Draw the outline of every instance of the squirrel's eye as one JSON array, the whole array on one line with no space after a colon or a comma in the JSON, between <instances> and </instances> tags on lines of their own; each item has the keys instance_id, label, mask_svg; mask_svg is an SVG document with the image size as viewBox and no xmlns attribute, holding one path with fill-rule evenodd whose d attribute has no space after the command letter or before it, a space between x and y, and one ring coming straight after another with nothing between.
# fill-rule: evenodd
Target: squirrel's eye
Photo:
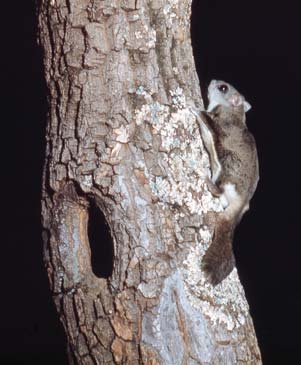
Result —
<instances>
[{"instance_id":1,"label":"squirrel's eye","mask_svg":"<svg viewBox=\"0 0 301 365\"><path fill-rule=\"evenodd\" d=\"M223 93L226 93L228 90L229 89L227 85L226 84L222 84L218 86L218 90Z\"/></svg>"}]
</instances>

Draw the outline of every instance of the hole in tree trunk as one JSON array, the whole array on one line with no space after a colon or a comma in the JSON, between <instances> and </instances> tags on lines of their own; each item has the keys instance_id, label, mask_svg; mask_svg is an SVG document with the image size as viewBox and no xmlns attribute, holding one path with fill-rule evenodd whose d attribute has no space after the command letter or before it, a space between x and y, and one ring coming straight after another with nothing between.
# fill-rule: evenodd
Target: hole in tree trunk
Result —
<instances>
[{"instance_id":1,"label":"hole in tree trunk","mask_svg":"<svg viewBox=\"0 0 301 365\"><path fill-rule=\"evenodd\" d=\"M91 263L93 272L97 277L102 278L107 278L111 276L113 269L113 254L114 256L113 241L111 235L109 226L102 212L99 208L94 200L90 198L88 212L89 216L88 221L88 235L91 251Z\"/></svg>"}]
</instances>

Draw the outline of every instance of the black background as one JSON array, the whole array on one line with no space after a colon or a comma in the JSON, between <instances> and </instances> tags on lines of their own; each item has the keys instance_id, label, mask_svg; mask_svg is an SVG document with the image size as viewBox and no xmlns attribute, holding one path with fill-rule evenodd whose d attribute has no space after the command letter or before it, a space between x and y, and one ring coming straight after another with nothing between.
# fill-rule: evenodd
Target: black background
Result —
<instances>
[{"instance_id":1,"label":"black background","mask_svg":"<svg viewBox=\"0 0 301 365\"><path fill-rule=\"evenodd\" d=\"M239 272L247 295L265 365L294 365L299 363L297 354L301 345L300 331L301 277L299 222L300 196L299 187L300 154L301 56L299 9L296 2L224 0L193 0L192 37L197 66L203 88L213 79L221 79L234 85L253 106L247 117L248 126L255 136L259 154L261 179L249 213L245 217L237 230L235 238L235 250ZM1 236L0 276L1 280L0 321L0 364L67 364L64 347L64 335L48 290L48 282L43 268L40 217L40 197L41 175L44 153L45 116L47 108L40 52L36 44L36 19L34 2L29 0L2 4L1 35L1 146L2 150L1 167L3 226Z\"/></svg>"}]
</instances>

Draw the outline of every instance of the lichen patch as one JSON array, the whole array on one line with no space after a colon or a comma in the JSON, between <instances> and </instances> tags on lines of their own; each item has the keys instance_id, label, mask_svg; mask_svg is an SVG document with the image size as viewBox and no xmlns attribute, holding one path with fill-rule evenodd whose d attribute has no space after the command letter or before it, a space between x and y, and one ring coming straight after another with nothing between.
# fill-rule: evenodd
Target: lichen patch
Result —
<instances>
[{"instance_id":1,"label":"lichen patch","mask_svg":"<svg viewBox=\"0 0 301 365\"><path fill-rule=\"evenodd\" d=\"M182 272L184 279L184 289L189 300L193 307L200 310L214 325L224 325L227 330L231 331L245 324L246 319L249 315L249 308L243 291L239 282L236 267L232 272L222 283L214 287L206 282L200 264L200 259L204 254L211 239L211 235L208 229L201 228L200 233L202 240L191 246L183 267ZM214 300L209 300L209 298L214 298Z\"/></svg>"},{"instance_id":2,"label":"lichen patch","mask_svg":"<svg viewBox=\"0 0 301 365\"><path fill-rule=\"evenodd\" d=\"M144 96L146 103L135 111L136 119L136 125L140 126L144 123L148 123L152 126L154 135L159 135L161 142L160 149L164 152L161 163L165 166L165 174L161 176L155 176L145 165L144 172L149 180L149 184L154 195L162 202L166 204L175 205L187 208L190 214L197 214L201 215L211 210L220 211L221 207L218 199L212 197L211 193L206 188L204 183L206 176L210 175L208 157L204 149L198 128L195 115L187 104L183 90L179 86L174 90L170 91L171 105L162 105L158 101L154 101L149 93L141 86L136 90L136 94Z\"/></svg>"}]
</instances>

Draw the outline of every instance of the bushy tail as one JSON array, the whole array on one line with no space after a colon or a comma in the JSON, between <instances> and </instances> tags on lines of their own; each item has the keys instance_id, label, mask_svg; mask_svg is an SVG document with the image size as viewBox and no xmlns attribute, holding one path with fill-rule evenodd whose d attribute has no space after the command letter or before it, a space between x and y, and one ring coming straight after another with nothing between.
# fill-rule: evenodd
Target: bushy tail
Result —
<instances>
[{"instance_id":1,"label":"bushy tail","mask_svg":"<svg viewBox=\"0 0 301 365\"><path fill-rule=\"evenodd\" d=\"M223 280L230 274L233 269L235 265L235 260L232 245L235 226L232 220L227 219L222 216L218 220L211 245L210 245L205 254L202 261L202 268L209 282L214 286L218 284Z\"/></svg>"}]
</instances>

